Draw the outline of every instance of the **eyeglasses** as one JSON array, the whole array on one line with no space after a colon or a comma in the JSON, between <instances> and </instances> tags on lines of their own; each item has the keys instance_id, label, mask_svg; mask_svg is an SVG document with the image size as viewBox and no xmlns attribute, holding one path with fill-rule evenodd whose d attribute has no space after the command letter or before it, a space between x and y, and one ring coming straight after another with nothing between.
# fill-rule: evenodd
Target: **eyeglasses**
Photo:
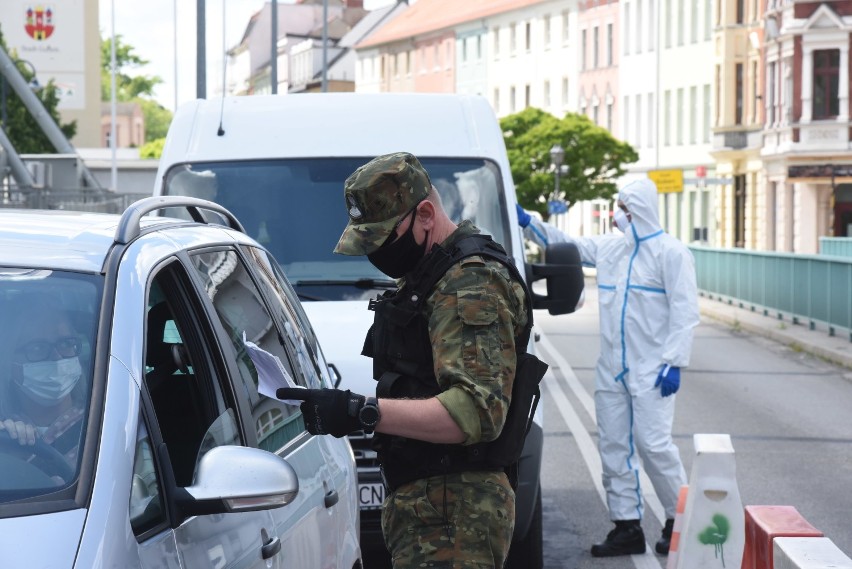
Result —
<instances>
[{"instance_id":1,"label":"eyeglasses","mask_svg":"<svg viewBox=\"0 0 852 569\"><path fill-rule=\"evenodd\" d=\"M38 340L31 341L23 345L16 349L16 353L22 353L29 362L38 362L46 360L50 358L54 351L60 356L64 358L73 357L79 355L81 348L81 343L79 338L75 337L63 337L54 341Z\"/></svg>"}]
</instances>

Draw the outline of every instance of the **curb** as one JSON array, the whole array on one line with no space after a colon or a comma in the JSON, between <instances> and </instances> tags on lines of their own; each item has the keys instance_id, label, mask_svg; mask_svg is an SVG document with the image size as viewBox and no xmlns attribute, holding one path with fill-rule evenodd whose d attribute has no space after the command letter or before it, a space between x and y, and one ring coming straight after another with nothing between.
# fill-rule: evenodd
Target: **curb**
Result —
<instances>
[{"instance_id":1,"label":"curb","mask_svg":"<svg viewBox=\"0 0 852 569\"><path fill-rule=\"evenodd\" d=\"M852 343L836 336L830 336L826 330L812 330L801 324L792 323L788 320L780 320L719 300L712 299L703 294L699 295L699 308L701 316L713 319L749 333L767 338L787 346L796 351L801 351L846 368L852 369Z\"/></svg>"}]
</instances>

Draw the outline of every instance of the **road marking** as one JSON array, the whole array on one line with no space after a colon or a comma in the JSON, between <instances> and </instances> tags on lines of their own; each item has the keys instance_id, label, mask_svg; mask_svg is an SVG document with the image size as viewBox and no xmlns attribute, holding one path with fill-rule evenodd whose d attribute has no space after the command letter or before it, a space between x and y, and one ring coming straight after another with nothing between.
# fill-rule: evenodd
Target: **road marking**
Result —
<instances>
[{"instance_id":1,"label":"road marking","mask_svg":"<svg viewBox=\"0 0 852 569\"><path fill-rule=\"evenodd\" d=\"M545 376L543 384L548 394L556 405L564 421L573 434L601 501L606 508L606 494L601 480L602 469L600 457L596 445L567 396L552 366ZM557 351L543 333L540 338L541 346L551 361L556 363L565 382L594 422L595 416L593 399L582 387L576 375L568 363ZM661 569L661 566L651 547L646 544L646 554L630 556L636 569ZM662 507L655 493L651 490L644 492L646 508L652 510L659 520L664 516ZM643 489L652 488L649 478L641 471L640 482Z\"/></svg>"}]
</instances>

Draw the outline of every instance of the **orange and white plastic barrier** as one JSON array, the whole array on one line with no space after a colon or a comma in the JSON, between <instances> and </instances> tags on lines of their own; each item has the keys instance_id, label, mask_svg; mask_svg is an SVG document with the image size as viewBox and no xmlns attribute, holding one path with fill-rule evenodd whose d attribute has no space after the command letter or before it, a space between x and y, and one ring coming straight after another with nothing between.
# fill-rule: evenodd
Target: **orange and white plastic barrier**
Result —
<instances>
[{"instance_id":1,"label":"orange and white plastic barrier","mask_svg":"<svg viewBox=\"0 0 852 569\"><path fill-rule=\"evenodd\" d=\"M695 455L691 473L674 569L711 569L735 568L741 563L744 545L744 514L736 479L736 470L733 446L729 434L695 434L694 439Z\"/></svg>"},{"instance_id":2,"label":"orange and white plastic barrier","mask_svg":"<svg viewBox=\"0 0 852 569\"><path fill-rule=\"evenodd\" d=\"M681 531L688 492L688 485L682 485L679 492L670 544L670 548L668 553L666 569L675 569L677 562Z\"/></svg>"}]
</instances>

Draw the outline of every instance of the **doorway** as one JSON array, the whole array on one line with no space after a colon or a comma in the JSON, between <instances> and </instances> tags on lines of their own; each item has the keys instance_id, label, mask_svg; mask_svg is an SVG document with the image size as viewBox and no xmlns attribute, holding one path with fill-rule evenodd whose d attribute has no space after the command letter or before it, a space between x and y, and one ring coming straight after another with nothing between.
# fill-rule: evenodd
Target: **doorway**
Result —
<instances>
[{"instance_id":1,"label":"doorway","mask_svg":"<svg viewBox=\"0 0 852 569\"><path fill-rule=\"evenodd\" d=\"M834 233L834 237L852 237L852 184L841 184L836 187L835 191L834 220L835 220Z\"/></svg>"}]
</instances>

